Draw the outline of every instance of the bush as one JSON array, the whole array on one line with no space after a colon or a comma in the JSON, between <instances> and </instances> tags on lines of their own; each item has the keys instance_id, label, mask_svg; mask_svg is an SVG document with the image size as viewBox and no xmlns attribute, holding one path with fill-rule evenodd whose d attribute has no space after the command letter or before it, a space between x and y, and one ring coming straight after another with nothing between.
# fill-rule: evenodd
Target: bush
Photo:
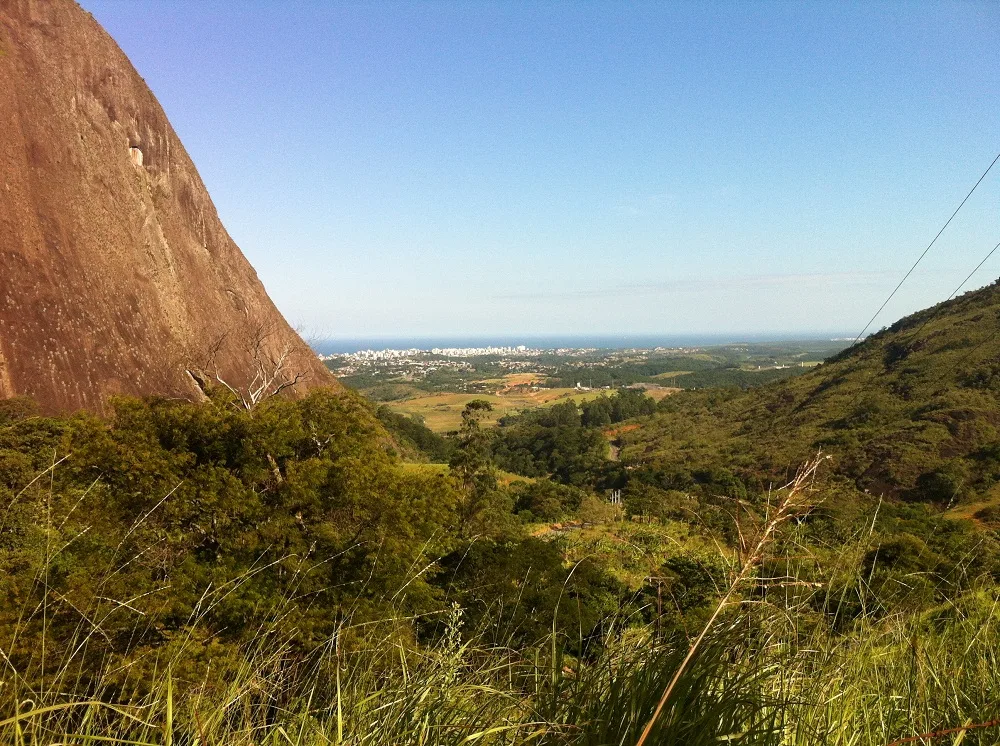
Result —
<instances>
[{"instance_id":1,"label":"bush","mask_svg":"<svg viewBox=\"0 0 1000 746\"><path fill-rule=\"evenodd\" d=\"M556 520L578 511L587 493L577 488L557 483L547 479L539 479L532 483L518 482L512 487L515 511L530 511L535 518L543 520Z\"/></svg>"}]
</instances>

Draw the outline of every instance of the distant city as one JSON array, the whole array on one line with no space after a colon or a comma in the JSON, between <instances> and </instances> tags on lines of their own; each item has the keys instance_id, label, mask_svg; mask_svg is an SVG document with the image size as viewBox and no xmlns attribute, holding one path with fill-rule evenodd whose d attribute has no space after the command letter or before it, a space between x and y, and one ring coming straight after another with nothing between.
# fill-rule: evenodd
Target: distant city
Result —
<instances>
[{"instance_id":1,"label":"distant city","mask_svg":"<svg viewBox=\"0 0 1000 746\"><path fill-rule=\"evenodd\" d=\"M432 347L428 349L413 347L402 349L365 349L347 353L319 355L339 375L351 375L363 370L379 369L384 371L387 366L393 366L398 374L411 377L422 376L442 369L473 370L472 359L498 358L502 370L510 372L539 368L533 361L544 355L554 355L566 358L578 358L596 353L598 348L554 348L550 349L532 348L525 345L511 346L507 345L499 346L488 345L469 347Z\"/></svg>"},{"instance_id":2,"label":"distant city","mask_svg":"<svg viewBox=\"0 0 1000 746\"><path fill-rule=\"evenodd\" d=\"M401 360L423 355L431 355L452 358L463 358L493 356L503 357L518 356L522 357L541 355L544 351L540 349L533 349L523 345L515 346L454 347L423 349L418 348L396 349L365 349L350 353L319 355L322 360L339 359L357 362Z\"/></svg>"},{"instance_id":3,"label":"distant city","mask_svg":"<svg viewBox=\"0 0 1000 746\"><path fill-rule=\"evenodd\" d=\"M345 355L378 352L393 352L397 358L420 353L428 354L439 350L444 357L473 357L487 355L524 355L534 351L578 350L671 349L753 343L800 341L853 340L853 336L847 337L840 331L824 333L781 333L658 335L565 335L509 337L407 337L315 339L309 342L321 357L341 357ZM393 359L387 357L370 359Z\"/></svg>"},{"instance_id":4,"label":"distant city","mask_svg":"<svg viewBox=\"0 0 1000 746\"><path fill-rule=\"evenodd\" d=\"M367 364L387 362L409 362L417 359L438 358L456 359L489 357L527 359L545 355L571 358L590 356L600 352L606 355L623 354L637 354L645 357L646 354L669 353L686 354L699 350L702 346L676 347L638 347L616 348L581 347L557 347L544 349L520 345L516 346L454 347L436 347L425 349L413 347L404 349L387 348L383 349L367 349L343 353L319 354L320 359L326 361L334 361L345 364Z\"/></svg>"}]
</instances>

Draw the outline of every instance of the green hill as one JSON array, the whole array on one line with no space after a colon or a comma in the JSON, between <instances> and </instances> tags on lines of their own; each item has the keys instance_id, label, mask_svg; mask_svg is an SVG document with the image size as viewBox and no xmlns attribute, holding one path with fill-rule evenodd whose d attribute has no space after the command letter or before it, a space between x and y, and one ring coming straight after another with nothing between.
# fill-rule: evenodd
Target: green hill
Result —
<instances>
[{"instance_id":1,"label":"green hill","mask_svg":"<svg viewBox=\"0 0 1000 746\"><path fill-rule=\"evenodd\" d=\"M714 469L727 469L744 482L778 481L819 448L833 456L832 474L860 490L874 494L951 506L987 502L1000 497L1000 438L1000 285L994 284L908 316L833 357L807 374L749 391L689 391L663 400L654 419L623 437L621 458L633 468L643 467L668 483L703 478Z\"/></svg>"}]
</instances>

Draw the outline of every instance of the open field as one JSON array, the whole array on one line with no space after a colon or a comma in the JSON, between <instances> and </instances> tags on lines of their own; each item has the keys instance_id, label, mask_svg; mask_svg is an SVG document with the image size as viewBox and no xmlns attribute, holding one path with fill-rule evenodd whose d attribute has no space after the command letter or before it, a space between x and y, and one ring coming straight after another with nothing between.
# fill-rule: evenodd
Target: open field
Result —
<instances>
[{"instance_id":1,"label":"open field","mask_svg":"<svg viewBox=\"0 0 1000 746\"><path fill-rule=\"evenodd\" d=\"M989 517L987 521L995 522L1000 515L1000 485L995 485L978 499L967 502L961 502L947 510L945 514L950 518L961 520L970 520L982 523L981 518L977 515L981 511L988 512Z\"/></svg>"},{"instance_id":2,"label":"open field","mask_svg":"<svg viewBox=\"0 0 1000 746\"><path fill-rule=\"evenodd\" d=\"M652 384L638 384L644 391L646 395L657 401L657 402L668 396L683 390L675 387Z\"/></svg>"},{"instance_id":3,"label":"open field","mask_svg":"<svg viewBox=\"0 0 1000 746\"><path fill-rule=\"evenodd\" d=\"M671 380L680 376L688 375L694 371L670 371L651 376L655 380Z\"/></svg>"},{"instance_id":4,"label":"open field","mask_svg":"<svg viewBox=\"0 0 1000 746\"><path fill-rule=\"evenodd\" d=\"M512 389L521 386L528 386L544 382L545 376L539 373L529 372L523 373L513 373L505 375L501 378L485 379L480 383L497 386L498 393L502 394Z\"/></svg>"},{"instance_id":5,"label":"open field","mask_svg":"<svg viewBox=\"0 0 1000 746\"><path fill-rule=\"evenodd\" d=\"M581 392L571 388L558 388L533 391L514 391L504 394L462 393L451 393L433 394L400 401L385 402L392 410L407 415L418 415L423 418L425 425L434 432L441 433L457 430L461 423L461 412L470 401L478 399L489 401L494 407L492 417L485 422L493 423L506 414L513 414L520 410L569 401L580 402L595 398L606 392L602 391Z\"/></svg>"},{"instance_id":6,"label":"open field","mask_svg":"<svg viewBox=\"0 0 1000 746\"><path fill-rule=\"evenodd\" d=\"M447 476L450 472L450 468L448 464L444 463L422 463L404 462L399 465L405 471L409 471L419 473L442 476ZM502 470L497 470L497 478L501 485L508 485L514 482L522 482L533 483L537 481L535 477L529 477Z\"/></svg>"}]
</instances>

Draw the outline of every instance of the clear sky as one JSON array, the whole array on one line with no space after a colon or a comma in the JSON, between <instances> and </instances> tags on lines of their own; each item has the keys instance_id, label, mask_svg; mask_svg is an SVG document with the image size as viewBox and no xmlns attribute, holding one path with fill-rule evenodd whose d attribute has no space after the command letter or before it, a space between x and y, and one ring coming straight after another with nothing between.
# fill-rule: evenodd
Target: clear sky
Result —
<instances>
[{"instance_id":1,"label":"clear sky","mask_svg":"<svg viewBox=\"0 0 1000 746\"><path fill-rule=\"evenodd\" d=\"M81 0L123 48L159 99L212 194L223 221L288 319L314 335L345 336L649 333L858 332L1000 150L1000 5L993 3L461 2L359 3L180 0ZM1000 238L1000 169L997 165L874 328L947 296ZM1000 250L969 285L979 287L1000 276Z\"/></svg>"}]
</instances>

